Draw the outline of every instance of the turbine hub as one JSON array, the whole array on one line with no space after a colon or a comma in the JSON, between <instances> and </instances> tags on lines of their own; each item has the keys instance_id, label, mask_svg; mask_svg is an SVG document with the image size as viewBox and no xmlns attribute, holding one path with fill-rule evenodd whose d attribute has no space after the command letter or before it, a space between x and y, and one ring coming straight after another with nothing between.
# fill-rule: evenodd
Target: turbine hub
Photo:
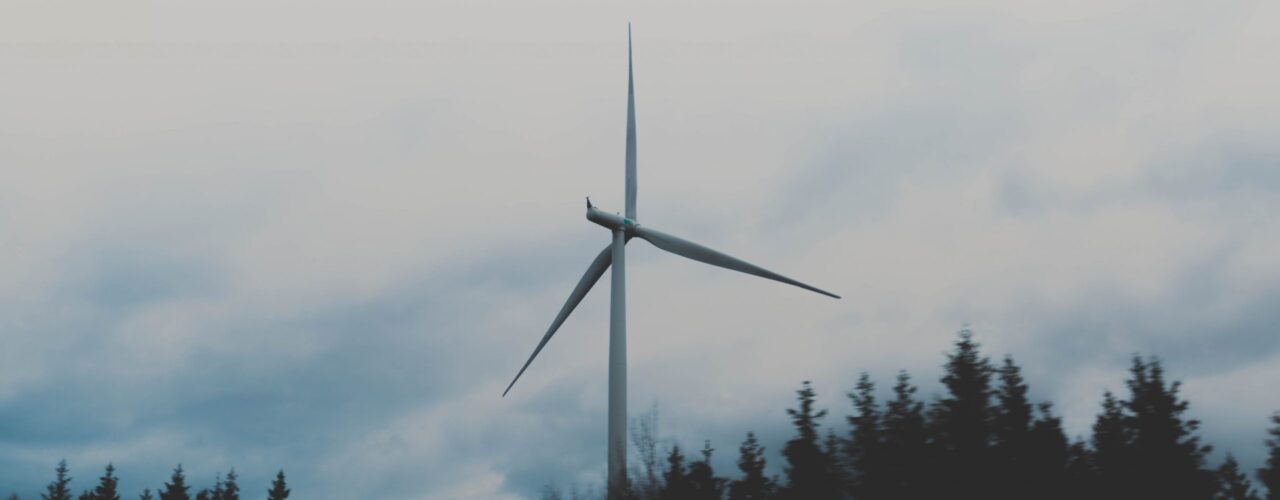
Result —
<instances>
[{"instance_id":1,"label":"turbine hub","mask_svg":"<svg viewBox=\"0 0 1280 500\"><path fill-rule=\"evenodd\" d=\"M634 220L624 217L620 214L607 212L599 209L594 206L588 206L586 215L587 219L612 231L620 229L630 232L640 225Z\"/></svg>"}]
</instances>

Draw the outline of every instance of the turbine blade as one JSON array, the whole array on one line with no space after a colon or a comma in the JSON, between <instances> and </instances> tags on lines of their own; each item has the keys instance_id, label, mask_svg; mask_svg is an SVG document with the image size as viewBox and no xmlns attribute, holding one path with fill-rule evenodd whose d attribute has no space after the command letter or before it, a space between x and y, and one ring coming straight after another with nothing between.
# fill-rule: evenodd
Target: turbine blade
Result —
<instances>
[{"instance_id":1,"label":"turbine blade","mask_svg":"<svg viewBox=\"0 0 1280 500\"><path fill-rule=\"evenodd\" d=\"M625 217L633 220L637 219L636 212L637 182L636 137L634 90L631 49L631 31L630 24L628 24L628 92L627 115L626 142L625 203Z\"/></svg>"},{"instance_id":2,"label":"turbine blade","mask_svg":"<svg viewBox=\"0 0 1280 500\"><path fill-rule=\"evenodd\" d=\"M648 241L663 250L701 262L785 283L838 299L841 297L831 293L770 271L731 256L678 237L658 231L642 225L635 228L635 235Z\"/></svg>"},{"instance_id":3,"label":"turbine blade","mask_svg":"<svg viewBox=\"0 0 1280 500\"><path fill-rule=\"evenodd\" d=\"M612 245L606 247L592 262L578 283L529 358L503 393L504 397L510 390L565 320L581 301L592 287L610 266L612 259Z\"/></svg>"}]
</instances>

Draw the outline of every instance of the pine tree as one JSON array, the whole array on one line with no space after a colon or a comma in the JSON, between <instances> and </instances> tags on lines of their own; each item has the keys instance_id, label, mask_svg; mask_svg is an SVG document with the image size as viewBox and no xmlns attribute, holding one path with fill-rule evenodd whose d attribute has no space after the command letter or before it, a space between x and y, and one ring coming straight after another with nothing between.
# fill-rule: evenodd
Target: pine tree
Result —
<instances>
[{"instance_id":1,"label":"pine tree","mask_svg":"<svg viewBox=\"0 0 1280 500\"><path fill-rule=\"evenodd\" d=\"M1271 416L1272 427L1268 431L1271 438L1266 440L1268 451L1268 456L1265 466L1256 470L1257 477L1267 491L1265 499L1270 500L1280 500L1280 411Z\"/></svg>"},{"instance_id":2,"label":"pine tree","mask_svg":"<svg viewBox=\"0 0 1280 500\"><path fill-rule=\"evenodd\" d=\"M764 474L766 463L764 456L764 448L760 446L754 433L748 432L746 438L739 449L740 455L737 464L742 473L741 479L732 481L729 485L729 500L761 500L773 498L776 494L776 486L773 481Z\"/></svg>"},{"instance_id":3,"label":"pine tree","mask_svg":"<svg viewBox=\"0 0 1280 500\"><path fill-rule=\"evenodd\" d=\"M119 478L114 475L115 469L113 464L109 463L105 468L104 475L99 478L99 483L91 493L90 500L120 500L117 490L118 482Z\"/></svg>"},{"instance_id":4,"label":"pine tree","mask_svg":"<svg viewBox=\"0 0 1280 500\"><path fill-rule=\"evenodd\" d=\"M1093 483L1090 497L1112 499L1132 498L1139 493L1134 490L1130 444L1133 438L1126 422L1122 404L1110 391L1105 391L1101 412L1097 417L1093 426L1092 446L1093 444L1092 464L1096 472L1096 479Z\"/></svg>"},{"instance_id":5,"label":"pine tree","mask_svg":"<svg viewBox=\"0 0 1280 500\"><path fill-rule=\"evenodd\" d=\"M205 488L198 492L195 497L195 500L211 500L210 498L211 494L211 490Z\"/></svg>"},{"instance_id":6,"label":"pine tree","mask_svg":"<svg viewBox=\"0 0 1280 500\"><path fill-rule=\"evenodd\" d=\"M272 484L272 488L268 490L268 500L284 500L288 498L290 491L286 486L285 475L281 469Z\"/></svg>"},{"instance_id":7,"label":"pine tree","mask_svg":"<svg viewBox=\"0 0 1280 500\"><path fill-rule=\"evenodd\" d=\"M238 477L233 467L227 474L223 484L222 500L239 500L239 487L237 483Z\"/></svg>"},{"instance_id":8,"label":"pine tree","mask_svg":"<svg viewBox=\"0 0 1280 500\"><path fill-rule=\"evenodd\" d=\"M930 496L951 496L961 498L989 498L991 461L990 445L992 434L991 395L990 380L993 370L988 359L979 354L979 344L972 340L973 332L965 328L960 333L953 352L949 353L942 382L950 395L936 402L931 412L934 427L936 451L939 455L936 486L943 488Z\"/></svg>"},{"instance_id":9,"label":"pine tree","mask_svg":"<svg viewBox=\"0 0 1280 500\"><path fill-rule=\"evenodd\" d=\"M210 496L211 500L224 500L224 495L225 491L224 489L223 482L220 472L215 477L215 484Z\"/></svg>"},{"instance_id":10,"label":"pine tree","mask_svg":"<svg viewBox=\"0 0 1280 500\"><path fill-rule=\"evenodd\" d=\"M725 489L725 480L715 476L711 463L711 457L714 450L710 445L710 441L705 441L701 451L702 459L691 463L688 469L687 479L690 489L689 500L721 500Z\"/></svg>"},{"instance_id":11,"label":"pine tree","mask_svg":"<svg viewBox=\"0 0 1280 500\"><path fill-rule=\"evenodd\" d=\"M884 499L926 498L924 481L931 481L931 469L926 461L928 436L923 404L913 398L918 389L911 384L909 374L903 370L898 373L894 390L895 397L887 403L883 421L883 440L880 460L883 477L879 482L884 485Z\"/></svg>"},{"instance_id":12,"label":"pine tree","mask_svg":"<svg viewBox=\"0 0 1280 500\"><path fill-rule=\"evenodd\" d=\"M788 483L784 490L784 496L790 499L817 500L842 498L841 489L833 470L834 466L829 455L819 446L818 437L819 420L827 414L825 410L815 411L813 407L816 395L809 381L805 381L797 393L800 406L796 409L787 409L798 435L785 444L783 454L789 464L786 470Z\"/></svg>"},{"instance_id":13,"label":"pine tree","mask_svg":"<svg viewBox=\"0 0 1280 500\"><path fill-rule=\"evenodd\" d=\"M855 498L870 500L886 498L883 484L884 474L881 470L881 418L880 411L874 396L875 387L868 374L864 371L860 375L854 391L847 394L854 407L855 414L847 417L851 430L849 438L846 442L844 451L849 463L849 475L848 488Z\"/></svg>"},{"instance_id":14,"label":"pine tree","mask_svg":"<svg viewBox=\"0 0 1280 500\"><path fill-rule=\"evenodd\" d=\"M190 500L188 491L190 487L185 484L185 477L181 463L174 470L171 476L169 483L165 483L165 490L159 492L159 500Z\"/></svg>"},{"instance_id":15,"label":"pine tree","mask_svg":"<svg viewBox=\"0 0 1280 500\"><path fill-rule=\"evenodd\" d=\"M41 495L43 500L72 500L72 494L68 485L72 479L68 475L69 470L65 460L61 460L55 470L56 474L56 479L47 486L47 492Z\"/></svg>"},{"instance_id":16,"label":"pine tree","mask_svg":"<svg viewBox=\"0 0 1280 500\"><path fill-rule=\"evenodd\" d=\"M1036 496L1037 480L1032 474L1032 408L1026 396L1028 389L1021 375L1020 369L1010 356L1005 356L1002 365L997 371L1000 383L995 392L997 404L993 409L993 464L1002 474L993 481L993 498L1011 500Z\"/></svg>"},{"instance_id":17,"label":"pine tree","mask_svg":"<svg viewBox=\"0 0 1280 500\"><path fill-rule=\"evenodd\" d=\"M664 473L664 484L659 498L663 500L679 500L687 498L690 494L691 490L685 466L685 458L677 444L672 447L667 459L668 465Z\"/></svg>"},{"instance_id":18,"label":"pine tree","mask_svg":"<svg viewBox=\"0 0 1280 500\"><path fill-rule=\"evenodd\" d=\"M154 500L153 496L152 495L151 490L147 489L144 489L144 492L139 496L140 500Z\"/></svg>"},{"instance_id":19,"label":"pine tree","mask_svg":"<svg viewBox=\"0 0 1280 500\"><path fill-rule=\"evenodd\" d=\"M1200 444L1195 432L1200 422L1182 418L1189 404L1178 397L1179 381L1166 385L1158 359L1147 362L1135 355L1130 378L1127 382L1132 397L1124 403L1127 411L1126 421L1133 437L1132 446L1135 488L1143 498L1182 499L1210 499L1216 489L1216 479L1212 471L1203 468L1205 457L1211 448Z\"/></svg>"},{"instance_id":20,"label":"pine tree","mask_svg":"<svg viewBox=\"0 0 1280 500\"><path fill-rule=\"evenodd\" d=\"M1072 458L1072 451L1061 425L1061 419L1053 415L1051 403L1045 402L1037 406L1039 416L1033 423L1028 435L1028 442L1025 459L1027 463L1025 469L1029 479L1022 484L1028 496L1046 499L1069 499L1080 498L1070 493L1068 468Z\"/></svg>"},{"instance_id":21,"label":"pine tree","mask_svg":"<svg viewBox=\"0 0 1280 500\"><path fill-rule=\"evenodd\" d=\"M1065 475L1065 486L1061 497L1070 499L1083 498L1102 498L1102 495L1097 494L1097 472L1094 466L1094 455L1084 440L1079 438L1067 448L1067 461Z\"/></svg>"},{"instance_id":22,"label":"pine tree","mask_svg":"<svg viewBox=\"0 0 1280 500\"><path fill-rule=\"evenodd\" d=\"M1246 475L1239 470L1239 465L1233 456L1228 452L1223 463L1216 472L1218 478L1219 488L1213 500L1260 500Z\"/></svg>"}]
</instances>

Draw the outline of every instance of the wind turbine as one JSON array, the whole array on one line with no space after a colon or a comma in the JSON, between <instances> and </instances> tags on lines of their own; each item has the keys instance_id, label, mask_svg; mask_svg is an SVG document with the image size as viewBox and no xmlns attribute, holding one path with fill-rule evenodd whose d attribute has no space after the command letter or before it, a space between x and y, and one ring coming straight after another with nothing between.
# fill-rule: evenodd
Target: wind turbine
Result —
<instances>
[{"instance_id":1,"label":"wind turbine","mask_svg":"<svg viewBox=\"0 0 1280 500\"><path fill-rule=\"evenodd\" d=\"M607 489L610 500L618 498L626 481L626 357L625 244L634 237L638 237L665 251L697 261L785 283L838 299L839 296L773 272L701 245L637 223L636 204L636 144L634 88L631 54L631 30L628 24L628 89L625 176L625 216L606 212L595 207L587 198L587 219L610 230L612 234L612 243L601 251L590 265L528 359L504 392L505 396L566 319L608 268L612 267L609 350L608 449Z\"/></svg>"}]
</instances>

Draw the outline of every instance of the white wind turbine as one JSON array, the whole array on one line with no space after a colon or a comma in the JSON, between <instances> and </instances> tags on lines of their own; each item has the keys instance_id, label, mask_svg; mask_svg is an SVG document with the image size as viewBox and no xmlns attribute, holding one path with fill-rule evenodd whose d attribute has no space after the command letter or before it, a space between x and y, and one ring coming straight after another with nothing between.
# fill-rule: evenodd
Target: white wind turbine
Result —
<instances>
[{"instance_id":1,"label":"white wind turbine","mask_svg":"<svg viewBox=\"0 0 1280 500\"><path fill-rule=\"evenodd\" d=\"M612 265L609 354L608 463L607 489L610 500L619 498L626 481L626 392L625 245L633 237L644 239L660 249L704 263L746 273L792 285L835 298L839 296L770 271L728 255L640 224L636 220L636 145L634 88L631 59L631 33L628 25L628 90L625 179L625 217L599 210L587 200L587 219L612 231L612 243L601 251L588 268L532 353L502 395L507 394L561 325L608 268Z\"/></svg>"}]
</instances>

